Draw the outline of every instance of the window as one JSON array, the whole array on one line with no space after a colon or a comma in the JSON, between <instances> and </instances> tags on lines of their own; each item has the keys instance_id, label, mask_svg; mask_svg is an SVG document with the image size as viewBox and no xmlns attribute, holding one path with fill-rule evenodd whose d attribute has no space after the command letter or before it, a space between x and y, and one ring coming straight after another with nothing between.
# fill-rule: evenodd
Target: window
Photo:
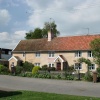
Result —
<instances>
[{"instance_id":1,"label":"window","mask_svg":"<svg viewBox=\"0 0 100 100\"><path fill-rule=\"evenodd\" d=\"M88 51L88 57L93 57L92 52L93 51Z\"/></svg>"},{"instance_id":2,"label":"window","mask_svg":"<svg viewBox=\"0 0 100 100\"><path fill-rule=\"evenodd\" d=\"M23 52L23 57L25 57L25 52Z\"/></svg>"},{"instance_id":3,"label":"window","mask_svg":"<svg viewBox=\"0 0 100 100\"><path fill-rule=\"evenodd\" d=\"M11 55L11 51L9 51L8 54Z\"/></svg>"},{"instance_id":4,"label":"window","mask_svg":"<svg viewBox=\"0 0 100 100\"><path fill-rule=\"evenodd\" d=\"M75 53L75 57L81 57L82 56L82 52L80 51L76 51Z\"/></svg>"},{"instance_id":5,"label":"window","mask_svg":"<svg viewBox=\"0 0 100 100\"><path fill-rule=\"evenodd\" d=\"M35 63L35 66L40 66L40 63Z\"/></svg>"},{"instance_id":6,"label":"window","mask_svg":"<svg viewBox=\"0 0 100 100\"><path fill-rule=\"evenodd\" d=\"M76 70L81 69L82 69L82 64L80 63L75 63L74 67Z\"/></svg>"},{"instance_id":7,"label":"window","mask_svg":"<svg viewBox=\"0 0 100 100\"><path fill-rule=\"evenodd\" d=\"M95 70L95 64L91 64L93 65L89 66L89 70Z\"/></svg>"},{"instance_id":8,"label":"window","mask_svg":"<svg viewBox=\"0 0 100 100\"><path fill-rule=\"evenodd\" d=\"M36 57L40 57L40 52L36 52L35 56L36 54Z\"/></svg>"},{"instance_id":9,"label":"window","mask_svg":"<svg viewBox=\"0 0 100 100\"><path fill-rule=\"evenodd\" d=\"M49 62L49 67L54 67L54 64L50 63Z\"/></svg>"},{"instance_id":10,"label":"window","mask_svg":"<svg viewBox=\"0 0 100 100\"><path fill-rule=\"evenodd\" d=\"M54 57L54 52L49 52L49 57Z\"/></svg>"}]
</instances>

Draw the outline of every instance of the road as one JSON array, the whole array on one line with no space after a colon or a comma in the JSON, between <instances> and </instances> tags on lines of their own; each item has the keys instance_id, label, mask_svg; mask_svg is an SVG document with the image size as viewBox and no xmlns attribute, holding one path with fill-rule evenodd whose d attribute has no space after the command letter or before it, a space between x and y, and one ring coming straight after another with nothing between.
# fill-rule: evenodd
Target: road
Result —
<instances>
[{"instance_id":1,"label":"road","mask_svg":"<svg viewBox=\"0 0 100 100\"><path fill-rule=\"evenodd\" d=\"M15 90L13 91L18 90L26 90L33 91L46 92L50 93L65 94L74 95L87 96L96 97L100 97L100 83L87 82L79 81L73 81L61 80L45 79L29 78L24 77L10 76L4 75L0 75L0 90L12 91Z\"/></svg>"}]
</instances>

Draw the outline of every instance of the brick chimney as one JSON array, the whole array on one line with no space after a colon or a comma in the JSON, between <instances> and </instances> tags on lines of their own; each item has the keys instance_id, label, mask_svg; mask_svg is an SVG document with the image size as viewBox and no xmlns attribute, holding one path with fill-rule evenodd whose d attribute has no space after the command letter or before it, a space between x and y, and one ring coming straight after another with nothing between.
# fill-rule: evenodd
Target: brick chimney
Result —
<instances>
[{"instance_id":1,"label":"brick chimney","mask_svg":"<svg viewBox=\"0 0 100 100\"><path fill-rule=\"evenodd\" d=\"M53 39L53 35L52 31L48 31L48 41L51 41Z\"/></svg>"}]
</instances>

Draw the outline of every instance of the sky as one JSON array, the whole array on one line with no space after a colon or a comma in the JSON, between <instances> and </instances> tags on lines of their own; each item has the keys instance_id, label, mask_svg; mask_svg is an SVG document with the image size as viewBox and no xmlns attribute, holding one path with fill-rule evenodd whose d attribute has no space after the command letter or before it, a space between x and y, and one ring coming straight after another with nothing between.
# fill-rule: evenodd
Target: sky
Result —
<instances>
[{"instance_id":1,"label":"sky","mask_svg":"<svg viewBox=\"0 0 100 100\"><path fill-rule=\"evenodd\" d=\"M30 32L28 31L33 30L38 27L41 28L43 28L45 22L48 22L55 21L55 22L57 26L57 30L60 31L60 36L62 37L67 36L71 36L93 34L99 34L100 32L100 0L0 0L0 48L5 48L14 49L19 42L21 40L25 39L25 33Z\"/></svg>"}]
</instances>

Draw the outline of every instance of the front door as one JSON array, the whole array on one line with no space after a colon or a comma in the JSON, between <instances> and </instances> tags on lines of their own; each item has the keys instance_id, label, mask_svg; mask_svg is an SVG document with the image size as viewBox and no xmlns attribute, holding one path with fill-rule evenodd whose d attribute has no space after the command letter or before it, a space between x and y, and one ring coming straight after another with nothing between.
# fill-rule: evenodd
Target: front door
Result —
<instances>
[{"instance_id":1,"label":"front door","mask_svg":"<svg viewBox=\"0 0 100 100\"><path fill-rule=\"evenodd\" d=\"M61 70L61 63L59 61L57 64L57 70Z\"/></svg>"}]
</instances>

